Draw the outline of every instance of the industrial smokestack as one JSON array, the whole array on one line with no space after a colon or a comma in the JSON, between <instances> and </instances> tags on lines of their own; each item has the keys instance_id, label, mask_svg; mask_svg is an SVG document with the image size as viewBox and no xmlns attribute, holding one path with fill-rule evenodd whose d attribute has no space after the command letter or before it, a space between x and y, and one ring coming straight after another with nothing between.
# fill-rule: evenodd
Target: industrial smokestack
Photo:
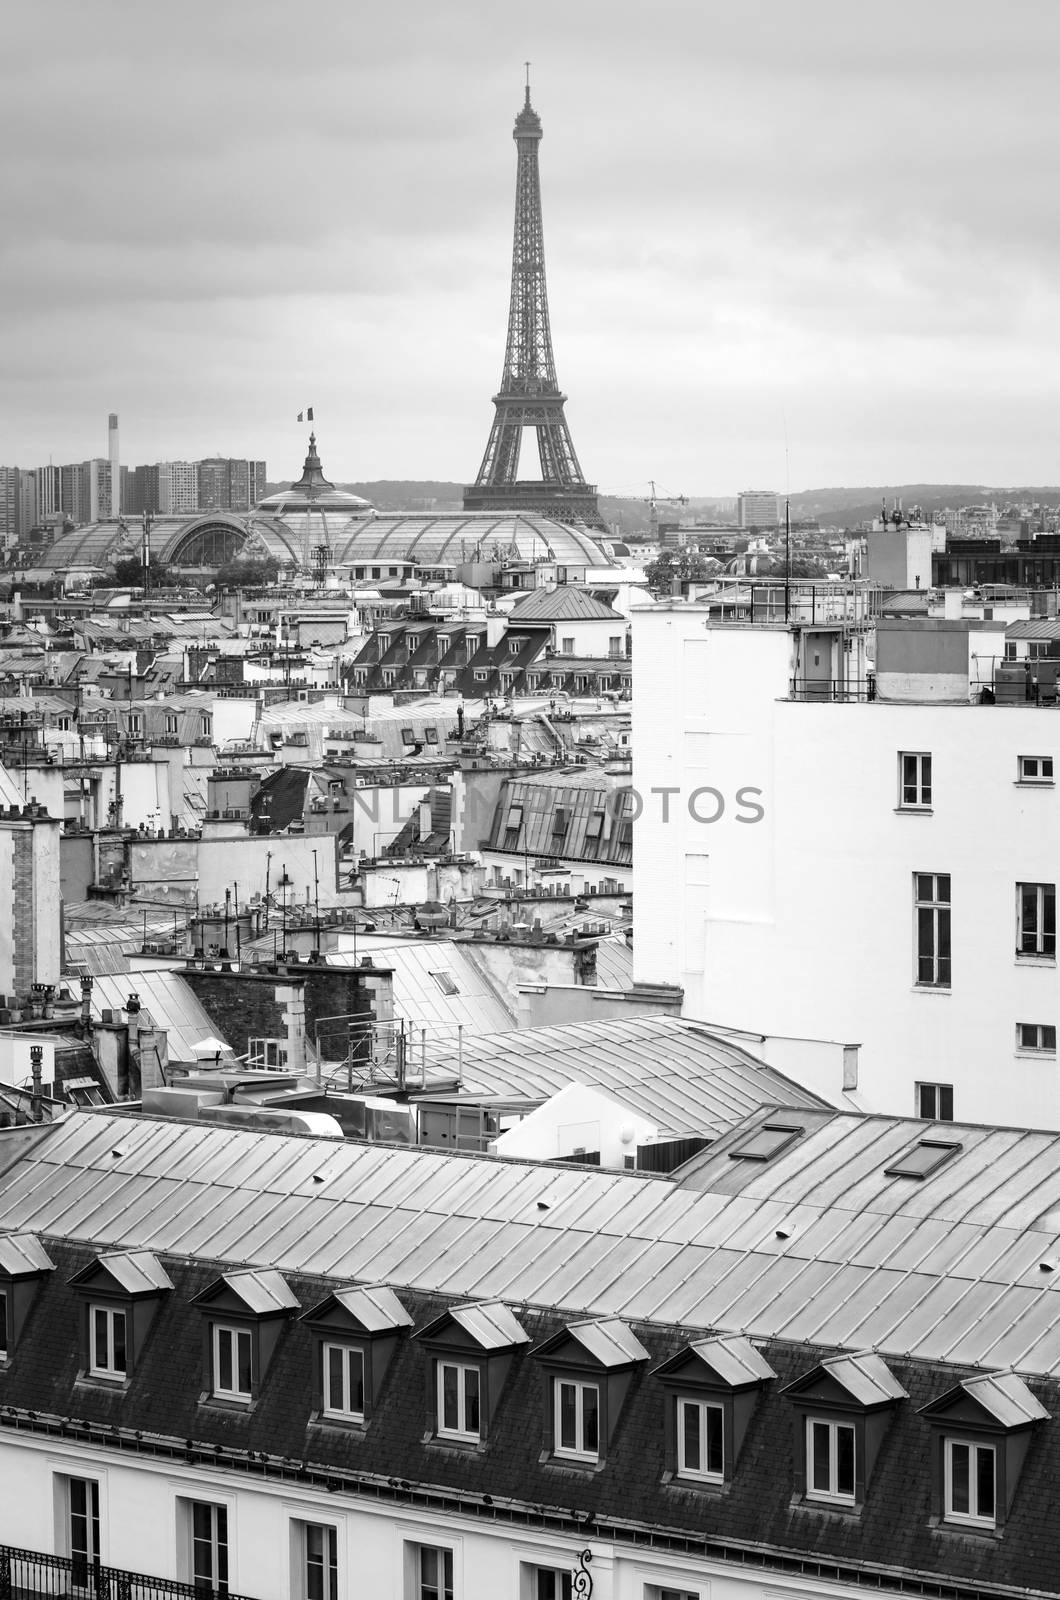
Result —
<instances>
[{"instance_id":1,"label":"industrial smokestack","mask_svg":"<svg viewBox=\"0 0 1060 1600\"><path fill-rule=\"evenodd\" d=\"M110 413L108 424L108 451L110 466L111 489L110 494L110 517L116 520L120 517L121 507L121 489L118 420L117 413Z\"/></svg>"}]
</instances>

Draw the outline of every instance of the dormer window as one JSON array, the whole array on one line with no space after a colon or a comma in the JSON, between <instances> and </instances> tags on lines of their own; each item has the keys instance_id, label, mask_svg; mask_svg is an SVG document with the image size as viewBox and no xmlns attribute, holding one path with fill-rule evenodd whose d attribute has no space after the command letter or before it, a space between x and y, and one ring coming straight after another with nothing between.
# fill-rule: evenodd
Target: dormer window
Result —
<instances>
[{"instance_id":1,"label":"dormer window","mask_svg":"<svg viewBox=\"0 0 1060 1600\"><path fill-rule=\"evenodd\" d=\"M103 1253L69 1280L82 1299L82 1377L114 1383L124 1383L136 1366L163 1297L173 1286L164 1268L152 1253L138 1250Z\"/></svg>"},{"instance_id":2,"label":"dormer window","mask_svg":"<svg viewBox=\"0 0 1060 1600\"><path fill-rule=\"evenodd\" d=\"M719 1485L732 1479L746 1431L763 1386L775 1378L774 1371L756 1348L743 1336L728 1336L691 1343L654 1371L666 1393L666 1469L663 1481L674 1480L695 1487Z\"/></svg>"},{"instance_id":3,"label":"dormer window","mask_svg":"<svg viewBox=\"0 0 1060 1600\"><path fill-rule=\"evenodd\" d=\"M805 1502L823 1503L854 1510L863 1502L881 1444L897 1404L909 1397L882 1359L871 1352L829 1358L783 1390L794 1406L796 1437L795 1462L796 1491Z\"/></svg>"},{"instance_id":4,"label":"dormer window","mask_svg":"<svg viewBox=\"0 0 1060 1600\"><path fill-rule=\"evenodd\" d=\"M432 1401L431 1432L438 1441L463 1446L484 1444L515 1354L529 1338L511 1311L500 1301L453 1306L416 1335L426 1348L432 1365Z\"/></svg>"},{"instance_id":5,"label":"dormer window","mask_svg":"<svg viewBox=\"0 0 1060 1600\"><path fill-rule=\"evenodd\" d=\"M393 1291L384 1285L349 1286L338 1288L302 1316L314 1339L313 1421L333 1426L364 1427L368 1425L386 1373L400 1338L413 1325L411 1317Z\"/></svg>"},{"instance_id":6,"label":"dormer window","mask_svg":"<svg viewBox=\"0 0 1060 1600\"><path fill-rule=\"evenodd\" d=\"M965 1379L920 1410L932 1429L934 1444L933 1514L938 1523L968 1532L994 1533L1002 1528L1011 1510L1034 1427L1050 1415L1021 1378L1009 1371L985 1374Z\"/></svg>"},{"instance_id":7,"label":"dormer window","mask_svg":"<svg viewBox=\"0 0 1060 1600\"><path fill-rule=\"evenodd\" d=\"M545 1420L545 1443L548 1456L556 1462L597 1468L605 1463L635 1368L649 1356L631 1329L617 1318L571 1323L533 1352L545 1368L547 1397Z\"/></svg>"},{"instance_id":8,"label":"dormer window","mask_svg":"<svg viewBox=\"0 0 1060 1600\"><path fill-rule=\"evenodd\" d=\"M92 1305L89 1314L89 1373L93 1376L124 1379L127 1375L127 1320L124 1308Z\"/></svg>"},{"instance_id":9,"label":"dormer window","mask_svg":"<svg viewBox=\"0 0 1060 1600\"><path fill-rule=\"evenodd\" d=\"M212 1371L212 1393L220 1398L250 1401L253 1396L252 1336L249 1328L216 1322L212 1329L213 1354Z\"/></svg>"},{"instance_id":10,"label":"dormer window","mask_svg":"<svg viewBox=\"0 0 1060 1600\"><path fill-rule=\"evenodd\" d=\"M25 1233L1 1233L0 1238L0 1364L7 1364L17 1350L42 1281L54 1266L36 1235Z\"/></svg>"},{"instance_id":11,"label":"dormer window","mask_svg":"<svg viewBox=\"0 0 1060 1600\"><path fill-rule=\"evenodd\" d=\"M480 1371L477 1364L440 1360L436 1364L437 1437L477 1443L481 1436L480 1389Z\"/></svg>"},{"instance_id":12,"label":"dormer window","mask_svg":"<svg viewBox=\"0 0 1060 1600\"><path fill-rule=\"evenodd\" d=\"M363 1350L355 1346L325 1342L322 1351L322 1410L325 1417L343 1421L363 1422L365 1418L365 1358Z\"/></svg>"},{"instance_id":13,"label":"dormer window","mask_svg":"<svg viewBox=\"0 0 1060 1600\"><path fill-rule=\"evenodd\" d=\"M191 1302L205 1313L206 1322L204 1399L242 1406L253 1404L259 1394L286 1320L300 1305L279 1271L249 1269L225 1274L213 1282Z\"/></svg>"}]
</instances>

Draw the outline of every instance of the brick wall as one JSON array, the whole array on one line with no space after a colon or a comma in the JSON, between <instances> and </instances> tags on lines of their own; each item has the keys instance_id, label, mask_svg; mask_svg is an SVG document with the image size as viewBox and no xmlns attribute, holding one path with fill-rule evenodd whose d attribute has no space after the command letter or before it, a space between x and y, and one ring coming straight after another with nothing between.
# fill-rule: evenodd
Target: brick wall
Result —
<instances>
[{"instance_id":1,"label":"brick wall","mask_svg":"<svg viewBox=\"0 0 1060 1600\"><path fill-rule=\"evenodd\" d=\"M369 1018L373 1015L372 997L364 976L355 969L301 966L287 975L210 971L188 967L181 972L220 1032L238 1055L246 1052L250 1037L284 1038L287 1031L285 1003L279 998L279 991L298 983L304 988L306 1040L313 1044L318 1020L350 1013ZM340 1025L324 1025L323 1050L331 1057L344 1053L333 1048Z\"/></svg>"}]
</instances>

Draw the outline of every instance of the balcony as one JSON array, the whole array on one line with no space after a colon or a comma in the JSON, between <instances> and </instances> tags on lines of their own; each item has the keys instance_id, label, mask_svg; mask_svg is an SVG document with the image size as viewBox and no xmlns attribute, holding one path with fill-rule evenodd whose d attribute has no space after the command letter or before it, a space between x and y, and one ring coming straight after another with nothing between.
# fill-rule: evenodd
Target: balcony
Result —
<instances>
[{"instance_id":1,"label":"balcony","mask_svg":"<svg viewBox=\"0 0 1060 1600\"><path fill-rule=\"evenodd\" d=\"M88 1600L223 1600L247 1600L224 1587L215 1590L204 1584L188 1583L111 1568L79 1556L63 1557L6 1546L0 1546L0 1600L18 1600L32 1596L81 1596Z\"/></svg>"}]
</instances>

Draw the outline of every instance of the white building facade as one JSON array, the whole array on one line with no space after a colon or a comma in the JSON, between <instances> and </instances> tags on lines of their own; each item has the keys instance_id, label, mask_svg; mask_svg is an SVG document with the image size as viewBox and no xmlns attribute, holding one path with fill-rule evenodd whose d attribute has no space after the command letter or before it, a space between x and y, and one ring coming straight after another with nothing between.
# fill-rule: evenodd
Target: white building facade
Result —
<instances>
[{"instance_id":1,"label":"white building facade","mask_svg":"<svg viewBox=\"0 0 1060 1600\"><path fill-rule=\"evenodd\" d=\"M779 1039L827 1038L851 1045L845 1084L811 1084L826 1094L845 1087L861 1107L900 1114L1060 1127L1055 899L1060 857L1060 807L1053 775L1060 767L1060 723L1049 706L981 703L1005 641L990 624L930 623L897 636L897 652L881 631L875 699L808 694L806 632L786 627L714 622L703 606L674 604L635 616L637 671L634 698L634 784L643 808L634 826L635 979L682 987L685 1015ZM793 1056L764 1054L794 1074Z\"/></svg>"}]
</instances>

